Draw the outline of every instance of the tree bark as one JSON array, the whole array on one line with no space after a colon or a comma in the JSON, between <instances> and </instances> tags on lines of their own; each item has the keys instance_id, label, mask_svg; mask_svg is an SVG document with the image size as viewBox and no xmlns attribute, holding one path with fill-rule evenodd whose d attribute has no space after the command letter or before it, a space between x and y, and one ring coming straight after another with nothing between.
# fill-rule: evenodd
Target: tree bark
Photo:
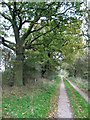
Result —
<instances>
[{"instance_id":1,"label":"tree bark","mask_svg":"<svg viewBox=\"0 0 90 120\"><path fill-rule=\"evenodd\" d=\"M49 59L43 68L42 66L41 75L41 77L44 78L44 76L47 71L47 69L48 71L50 66ZM51 57L51 53L48 53L48 57L50 58Z\"/></svg>"},{"instance_id":2,"label":"tree bark","mask_svg":"<svg viewBox=\"0 0 90 120\"><path fill-rule=\"evenodd\" d=\"M45 75L46 70L41 70L41 77L44 78L44 73Z\"/></svg>"},{"instance_id":3,"label":"tree bark","mask_svg":"<svg viewBox=\"0 0 90 120\"><path fill-rule=\"evenodd\" d=\"M24 58L24 51L25 51L20 41L19 42L17 45L16 53L16 57L15 70L15 81L14 85L17 86L23 86L24 82L23 84L24 77L23 72Z\"/></svg>"},{"instance_id":4,"label":"tree bark","mask_svg":"<svg viewBox=\"0 0 90 120\"><path fill-rule=\"evenodd\" d=\"M77 71L75 67L74 74L75 79L76 77Z\"/></svg>"}]
</instances>

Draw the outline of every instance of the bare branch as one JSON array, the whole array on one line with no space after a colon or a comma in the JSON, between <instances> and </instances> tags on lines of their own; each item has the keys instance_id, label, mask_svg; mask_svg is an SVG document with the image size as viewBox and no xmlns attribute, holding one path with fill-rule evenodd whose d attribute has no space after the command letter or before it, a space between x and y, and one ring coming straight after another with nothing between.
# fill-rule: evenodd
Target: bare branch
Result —
<instances>
[{"instance_id":1,"label":"bare branch","mask_svg":"<svg viewBox=\"0 0 90 120\"><path fill-rule=\"evenodd\" d=\"M3 40L6 42L15 46L16 44L7 40Z\"/></svg>"},{"instance_id":2,"label":"bare branch","mask_svg":"<svg viewBox=\"0 0 90 120\"><path fill-rule=\"evenodd\" d=\"M18 27L19 31L21 29L23 24L22 23L22 19L19 13L18 12L18 16L20 20L19 29Z\"/></svg>"},{"instance_id":3,"label":"bare branch","mask_svg":"<svg viewBox=\"0 0 90 120\"><path fill-rule=\"evenodd\" d=\"M27 20L26 20L21 23L23 24L29 22L29 23L33 21Z\"/></svg>"},{"instance_id":4,"label":"bare branch","mask_svg":"<svg viewBox=\"0 0 90 120\"><path fill-rule=\"evenodd\" d=\"M26 46L27 49L29 49L32 43L39 38L44 35L45 35L53 30L57 27L58 27L59 24L58 23L55 27L44 33L40 35L35 38L30 42L29 46Z\"/></svg>"},{"instance_id":5,"label":"bare branch","mask_svg":"<svg viewBox=\"0 0 90 120\"><path fill-rule=\"evenodd\" d=\"M13 50L14 51L16 50L11 46L5 43L5 41L8 41L4 39L5 38L0 36L0 39L2 39L2 42L1 43L5 46Z\"/></svg>"},{"instance_id":6,"label":"bare branch","mask_svg":"<svg viewBox=\"0 0 90 120\"><path fill-rule=\"evenodd\" d=\"M45 25L39 28L32 31L30 32L32 33L40 30L46 26L48 26L48 24Z\"/></svg>"},{"instance_id":7,"label":"bare branch","mask_svg":"<svg viewBox=\"0 0 90 120\"><path fill-rule=\"evenodd\" d=\"M25 49L29 49L34 48L35 45L43 45L45 43L35 43L37 44L33 44L25 47Z\"/></svg>"},{"instance_id":8,"label":"bare branch","mask_svg":"<svg viewBox=\"0 0 90 120\"><path fill-rule=\"evenodd\" d=\"M63 12L56 15L67 13L66 12L72 8L74 7L72 6L68 8ZM81 2L80 5L84 3L85 2ZM76 9L76 6L75 7Z\"/></svg>"},{"instance_id":9,"label":"bare branch","mask_svg":"<svg viewBox=\"0 0 90 120\"><path fill-rule=\"evenodd\" d=\"M8 16L4 14L6 13L1 13L0 11L0 15L11 22L11 18L10 17L6 17Z\"/></svg>"},{"instance_id":10,"label":"bare branch","mask_svg":"<svg viewBox=\"0 0 90 120\"><path fill-rule=\"evenodd\" d=\"M24 40L27 38L30 33L33 33L31 31L35 23L40 19L42 12L47 10L48 9L45 9L41 10L41 11L39 16L36 16L35 20L31 22L31 25L27 32L27 33L24 34L22 38ZM56 3L54 2L51 3L47 6L49 7L54 4ZM28 20L26 21L24 21L23 24L26 22L28 22ZM34 30L33 32L35 32ZM38 31L39 31L39 30L38 29Z\"/></svg>"},{"instance_id":11,"label":"bare branch","mask_svg":"<svg viewBox=\"0 0 90 120\"><path fill-rule=\"evenodd\" d=\"M37 22L40 18L40 16L38 16L35 21L32 22L31 25L28 30L23 36L22 39L25 40L31 32L31 30L33 27L36 21Z\"/></svg>"},{"instance_id":12,"label":"bare branch","mask_svg":"<svg viewBox=\"0 0 90 120\"><path fill-rule=\"evenodd\" d=\"M59 25L58 23L55 27L44 33L38 36L33 40L30 42L32 43L37 39L43 35L44 35L50 32L58 26Z\"/></svg>"}]
</instances>

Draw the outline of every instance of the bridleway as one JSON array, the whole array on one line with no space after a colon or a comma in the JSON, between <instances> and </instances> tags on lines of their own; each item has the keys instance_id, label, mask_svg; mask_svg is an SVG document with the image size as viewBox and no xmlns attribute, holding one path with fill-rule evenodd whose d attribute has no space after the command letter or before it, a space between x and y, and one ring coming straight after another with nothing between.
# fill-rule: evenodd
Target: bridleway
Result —
<instances>
[{"instance_id":1,"label":"bridleway","mask_svg":"<svg viewBox=\"0 0 90 120\"><path fill-rule=\"evenodd\" d=\"M63 78L61 78L60 92L59 100L58 107L58 118L73 118L73 115L72 110L70 106L70 102L68 97L67 92L65 88L64 81L63 83Z\"/></svg>"}]
</instances>

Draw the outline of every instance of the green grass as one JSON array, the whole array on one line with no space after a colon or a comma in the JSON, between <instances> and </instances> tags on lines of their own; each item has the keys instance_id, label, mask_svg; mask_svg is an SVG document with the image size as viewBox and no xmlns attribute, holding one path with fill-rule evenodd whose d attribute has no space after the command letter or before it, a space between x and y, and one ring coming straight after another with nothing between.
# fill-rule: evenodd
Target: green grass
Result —
<instances>
[{"instance_id":1,"label":"green grass","mask_svg":"<svg viewBox=\"0 0 90 120\"><path fill-rule=\"evenodd\" d=\"M48 117L50 113L52 110L52 108L50 108L50 103L51 99L55 96L55 91L60 81L60 78L56 78L58 79L50 86L50 85L37 86L31 89L30 88L22 87L20 89L15 87L16 88L11 88L7 91L4 91L2 101L3 102L2 106L3 114L3 118L44 118Z\"/></svg>"},{"instance_id":2,"label":"green grass","mask_svg":"<svg viewBox=\"0 0 90 120\"><path fill-rule=\"evenodd\" d=\"M79 79L81 78L76 78L72 77L67 79L71 80L73 83L77 84L78 87L83 89L84 90L88 91L88 83L86 79L86 83L84 79L84 81L82 80L80 81L75 79Z\"/></svg>"},{"instance_id":3,"label":"green grass","mask_svg":"<svg viewBox=\"0 0 90 120\"><path fill-rule=\"evenodd\" d=\"M64 81L67 92L69 97L70 101L74 114L74 118L88 118L88 104L86 100L74 89L68 81L64 78Z\"/></svg>"}]
</instances>

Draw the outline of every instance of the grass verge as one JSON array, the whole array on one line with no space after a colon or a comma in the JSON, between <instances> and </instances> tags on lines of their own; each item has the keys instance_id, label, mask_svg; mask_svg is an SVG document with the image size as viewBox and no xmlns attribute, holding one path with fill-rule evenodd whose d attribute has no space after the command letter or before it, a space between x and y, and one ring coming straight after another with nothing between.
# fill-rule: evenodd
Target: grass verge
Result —
<instances>
[{"instance_id":1,"label":"grass verge","mask_svg":"<svg viewBox=\"0 0 90 120\"><path fill-rule=\"evenodd\" d=\"M2 107L3 118L44 118L49 117L49 116L53 109L53 107L51 107L51 99L53 99L54 98L56 89L60 81L60 78L58 77L56 77L56 79L53 83L52 85L47 84L47 85L38 86L38 85L34 87L31 89L28 87L23 87L19 88L15 87L11 88L8 88L8 90L3 90Z\"/></svg>"},{"instance_id":2,"label":"grass verge","mask_svg":"<svg viewBox=\"0 0 90 120\"><path fill-rule=\"evenodd\" d=\"M83 91L87 93L88 91L88 81L87 80L83 80L79 78L76 78L72 77L67 79L69 79L70 80L74 83Z\"/></svg>"},{"instance_id":3,"label":"grass verge","mask_svg":"<svg viewBox=\"0 0 90 120\"><path fill-rule=\"evenodd\" d=\"M74 118L88 118L88 104L86 100L74 89L68 81L64 78L64 81L67 92L69 97L70 101L74 114Z\"/></svg>"},{"instance_id":4,"label":"grass verge","mask_svg":"<svg viewBox=\"0 0 90 120\"><path fill-rule=\"evenodd\" d=\"M52 98L50 103L50 107L51 111L49 115L49 118L58 118L58 113L57 115L58 111L58 104L60 92L60 84L58 84L56 89L55 90L55 94ZM60 80L60 82L61 82L61 81Z\"/></svg>"}]
</instances>

